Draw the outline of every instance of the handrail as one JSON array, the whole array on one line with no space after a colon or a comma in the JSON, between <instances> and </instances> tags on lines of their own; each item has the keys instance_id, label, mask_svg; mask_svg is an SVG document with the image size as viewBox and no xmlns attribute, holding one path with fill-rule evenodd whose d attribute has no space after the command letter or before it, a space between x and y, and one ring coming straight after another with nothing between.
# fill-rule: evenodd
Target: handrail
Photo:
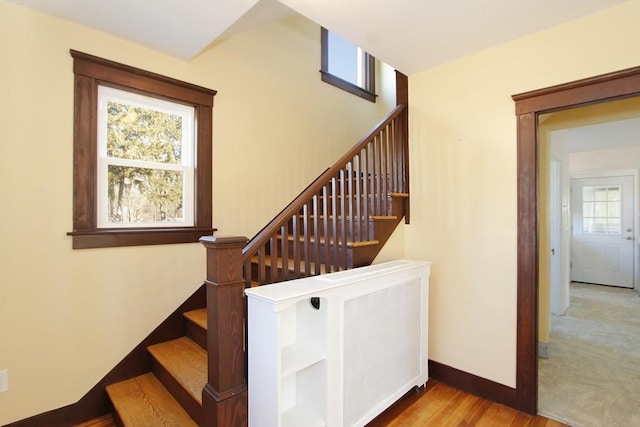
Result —
<instances>
[{"instance_id":1,"label":"handrail","mask_svg":"<svg viewBox=\"0 0 640 427\"><path fill-rule=\"evenodd\" d=\"M374 242L370 219L390 215L392 209L390 199L392 195L408 192L408 150L406 124L406 105L402 104L396 107L332 166L326 170L304 190L270 222L252 238L242 251L242 261L245 266L245 278L248 284L252 283L263 284L340 270L353 267L353 260L348 249L361 242Z\"/></svg>"}]
</instances>

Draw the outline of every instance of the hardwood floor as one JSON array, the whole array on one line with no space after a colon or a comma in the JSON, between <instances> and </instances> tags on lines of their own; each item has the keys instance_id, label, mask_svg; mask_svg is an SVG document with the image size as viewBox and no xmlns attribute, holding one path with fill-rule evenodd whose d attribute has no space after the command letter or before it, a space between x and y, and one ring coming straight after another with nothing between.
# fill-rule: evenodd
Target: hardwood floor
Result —
<instances>
[{"instance_id":1,"label":"hardwood floor","mask_svg":"<svg viewBox=\"0 0 640 427\"><path fill-rule=\"evenodd\" d=\"M448 386L430 379L426 388L416 393L410 392L394 405L366 426L369 427L421 427L432 426L442 427L447 426L526 427L564 427L564 424L538 416L532 416Z\"/></svg>"},{"instance_id":2,"label":"hardwood floor","mask_svg":"<svg viewBox=\"0 0 640 427\"><path fill-rule=\"evenodd\" d=\"M467 393L437 382L431 379L426 388L416 393L411 392L370 423L366 427L424 427L431 426L435 427L456 426L515 427L567 427L563 424L540 416L532 416L513 409ZM81 427L117 427L112 417L107 416L82 424Z\"/></svg>"}]
</instances>

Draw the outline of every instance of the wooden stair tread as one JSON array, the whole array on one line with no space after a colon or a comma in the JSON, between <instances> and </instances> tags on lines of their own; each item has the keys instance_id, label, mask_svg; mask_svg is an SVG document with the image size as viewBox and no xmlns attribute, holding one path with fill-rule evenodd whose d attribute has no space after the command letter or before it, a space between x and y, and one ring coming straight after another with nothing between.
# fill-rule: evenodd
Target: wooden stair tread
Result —
<instances>
[{"instance_id":1,"label":"wooden stair tread","mask_svg":"<svg viewBox=\"0 0 640 427\"><path fill-rule=\"evenodd\" d=\"M392 192L388 193L389 196L399 198L408 198L409 196L409 194L407 193Z\"/></svg>"},{"instance_id":2,"label":"wooden stair tread","mask_svg":"<svg viewBox=\"0 0 640 427\"><path fill-rule=\"evenodd\" d=\"M398 216L392 215L377 215L369 217L374 220L398 220Z\"/></svg>"},{"instance_id":3,"label":"wooden stair tread","mask_svg":"<svg viewBox=\"0 0 640 427\"><path fill-rule=\"evenodd\" d=\"M190 311L183 314L184 317L206 330L207 328L207 312L206 308L202 308L204 309L199 309Z\"/></svg>"},{"instance_id":4,"label":"wooden stair tread","mask_svg":"<svg viewBox=\"0 0 640 427\"><path fill-rule=\"evenodd\" d=\"M194 421L151 372L138 377L108 386L106 390L123 425L136 427L155 426L198 427Z\"/></svg>"},{"instance_id":5,"label":"wooden stair tread","mask_svg":"<svg viewBox=\"0 0 640 427\"><path fill-rule=\"evenodd\" d=\"M369 246L378 245L380 242L377 240L369 240L365 241L348 242L346 247L355 248Z\"/></svg>"},{"instance_id":6,"label":"wooden stair tread","mask_svg":"<svg viewBox=\"0 0 640 427\"><path fill-rule=\"evenodd\" d=\"M202 392L207 380L207 352L195 342L186 337L183 337L147 347L150 353L166 370L198 403L202 404Z\"/></svg>"}]
</instances>

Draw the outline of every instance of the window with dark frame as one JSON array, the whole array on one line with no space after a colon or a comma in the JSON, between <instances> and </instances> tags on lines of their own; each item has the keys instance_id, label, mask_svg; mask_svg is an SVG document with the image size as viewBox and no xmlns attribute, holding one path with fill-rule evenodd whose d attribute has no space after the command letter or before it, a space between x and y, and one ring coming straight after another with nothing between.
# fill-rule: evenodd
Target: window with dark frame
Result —
<instances>
[{"instance_id":1,"label":"window with dark frame","mask_svg":"<svg viewBox=\"0 0 640 427\"><path fill-rule=\"evenodd\" d=\"M212 110L215 91L76 51L70 50L74 61L75 93L74 116L74 186L73 231L68 233L73 237L73 249L197 242L201 236L212 235Z\"/></svg>"},{"instance_id":2,"label":"window with dark frame","mask_svg":"<svg viewBox=\"0 0 640 427\"><path fill-rule=\"evenodd\" d=\"M372 102L376 102L375 85L375 58L336 34L329 31L325 28L321 28L321 80Z\"/></svg>"}]
</instances>

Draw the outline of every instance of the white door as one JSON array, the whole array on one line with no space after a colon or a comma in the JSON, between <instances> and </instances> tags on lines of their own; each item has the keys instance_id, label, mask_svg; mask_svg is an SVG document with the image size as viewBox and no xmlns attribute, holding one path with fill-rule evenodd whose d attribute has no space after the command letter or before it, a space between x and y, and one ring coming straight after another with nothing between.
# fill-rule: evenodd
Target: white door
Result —
<instances>
[{"instance_id":1,"label":"white door","mask_svg":"<svg viewBox=\"0 0 640 427\"><path fill-rule=\"evenodd\" d=\"M568 229L568 218L563 218L563 211L562 206L563 202L562 163L557 158L552 158L550 165L550 196L549 200L550 214L550 243L551 247L550 270L550 302L551 314L558 315L563 315L569 306L569 278L563 265L567 249L568 235L565 241L563 238L563 228Z\"/></svg>"},{"instance_id":2,"label":"white door","mask_svg":"<svg viewBox=\"0 0 640 427\"><path fill-rule=\"evenodd\" d=\"M634 242L633 219L634 193L632 176L572 179L572 260L571 281L633 288L634 268Z\"/></svg>"}]
</instances>

